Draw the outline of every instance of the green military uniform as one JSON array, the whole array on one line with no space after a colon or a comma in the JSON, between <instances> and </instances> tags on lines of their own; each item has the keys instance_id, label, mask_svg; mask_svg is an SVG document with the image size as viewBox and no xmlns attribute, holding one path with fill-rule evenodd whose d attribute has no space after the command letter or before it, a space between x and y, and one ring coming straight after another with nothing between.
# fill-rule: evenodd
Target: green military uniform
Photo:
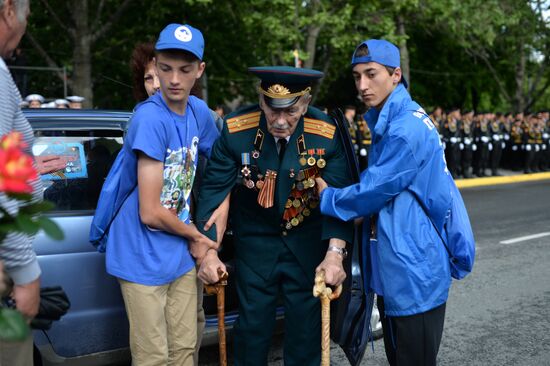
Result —
<instances>
[{"instance_id":1,"label":"green military uniform","mask_svg":"<svg viewBox=\"0 0 550 366\"><path fill-rule=\"evenodd\" d=\"M281 294L285 309L285 365L320 365L320 301L312 296L315 269L324 258L329 238L340 238L350 243L352 236L352 225L333 218L322 216L318 207L318 198L314 187L309 184L314 176L322 176L330 186L341 187L351 184L350 176L340 138L332 121L319 110L309 107L305 116L301 117L294 132L289 138L283 157L279 157L275 139L268 131L265 116L257 104L228 115L220 137L214 146L201 186L197 216L200 221L206 221L235 185L231 199L230 218L234 234L236 265L236 281L240 307L235 330L235 365L267 365L267 354L275 321L277 304ZM272 207L262 207L258 199L266 185L274 183ZM212 227L208 235L216 235Z\"/></svg>"}]
</instances>

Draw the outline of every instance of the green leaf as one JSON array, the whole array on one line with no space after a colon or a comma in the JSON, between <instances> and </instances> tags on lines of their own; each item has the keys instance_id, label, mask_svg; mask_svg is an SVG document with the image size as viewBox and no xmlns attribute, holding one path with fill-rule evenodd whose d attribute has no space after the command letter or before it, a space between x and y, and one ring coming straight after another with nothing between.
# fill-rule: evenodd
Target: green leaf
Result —
<instances>
[{"instance_id":1,"label":"green leaf","mask_svg":"<svg viewBox=\"0 0 550 366\"><path fill-rule=\"evenodd\" d=\"M37 223L33 221L31 216L24 214L21 213L15 218L16 230L25 233L29 235L34 235L40 228L40 227Z\"/></svg>"},{"instance_id":2,"label":"green leaf","mask_svg":"<svg viewBox=\"0 0 550 366\"><path fill-rule=\"evenodd\" d=\"M23 341L28 337L29 333L29 328L24 318L21 313L14 309L0 308L0 340L5 341Z\"/></svg>"},{"instance_id":3,"label":"green leaf","mask_svg":"<svg viewBox=\"0 0 550 366\"><path fill-rule=\"evenodd\" d=\"M10 198L19 200L24 201L28 201L32 199L32 195L27 193L9 193L8 195Z\"/></svg>"},{"instance_id":4,"label":"green leaf","mask_svg":"<svg viewBox=\"0 0 550 366\"><path fill-rule=\"evenodd\" d=\"M40 226L48 236L55 240L63 240L64 238L64 233L56 223L47 217L41 216L37 221Z\"/></svg>"},{"instance_id":5,"label":"green leaf","mask_svg":"<svg viewBox=\"0 0 550 366\"><path fill-rule=\"evenodd\" d=\"M33 203L25 206L20 209L20 212L32 215L35 214L43 212L48 211L54 208L55 206L52 202L48 201L40 201L42 202Z\"/></svg>"}]
</instances>

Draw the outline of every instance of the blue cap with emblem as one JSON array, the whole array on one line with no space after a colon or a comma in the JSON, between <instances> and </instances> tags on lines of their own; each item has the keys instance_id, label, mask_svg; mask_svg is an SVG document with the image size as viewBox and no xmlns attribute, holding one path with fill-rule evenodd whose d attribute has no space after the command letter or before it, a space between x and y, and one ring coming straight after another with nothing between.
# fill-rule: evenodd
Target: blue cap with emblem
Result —
<instances>
[{"instance_id":1,"label":"blue cap with emblem","mask_svg":"<svg viewBox=\"0 0 550 366\"><path fill-rule=\"evenodd\" d=\"M356 49L352 57L351 65L353 66L360 63L376 62L384 66L392 67L393 68L400 67L400 53L399 48L390 42L385 40L374 39L370 39L361 43ZM365 45L368 49L368 53L364 54L362 51L359 55L357 51L361 48ZM406 89L409 85L402 74L401 80Z\"/></svg>"},{"instance_id":2,"label":"blue cap with emblem","mask_svg":"<svg viewBox=\"0 0 550 366\"><path fill-rule=\"evenodd\" d=\"M264 95L265 102L272 108L286 108L296 103L300 97L311 91L313 83L325 75L321 72L316 70L303 68L298 68L287 66L267 66L265 67L251 67L247 70L261 79L261 83L258 89L260 93Z\"/></svg>"},{"instance_id":3,"label":"blue cap with emblem","mask_svg":"<svg viewBox=\"0 0 550 366\"><path fill-rule=\"evenodd\" d=\"M173 23L165 27L160 34L157 42L154 48L158 51L166 50L170 49L181 50L189 52L196 56L200 60L202 60L205 44L203 35L199 30L189 25L182 25Z\"/></svg>"}]
</instances>

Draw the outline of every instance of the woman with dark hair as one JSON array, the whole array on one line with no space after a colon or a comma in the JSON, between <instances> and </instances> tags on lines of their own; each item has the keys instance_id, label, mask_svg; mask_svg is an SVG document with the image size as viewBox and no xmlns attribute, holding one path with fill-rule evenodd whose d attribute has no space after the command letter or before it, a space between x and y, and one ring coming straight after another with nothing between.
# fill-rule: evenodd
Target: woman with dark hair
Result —
<instances>
[{"instance_id":1,"label":"woman with dark hair","mask_svg":"<svg viewBox=\"0 0 550 366\"><path fill-rule=\"evenodd\" d=\"M159 82L154 67L154 44L149 42L139 44L135 47L131 58L130 65L132 73L133 83L133 94L135 99L139 102L143 101L156 92L159 88Z\"/></svg>"},{"instance_id":2,"label":"woman with dark hair","mask_svg":"<svg viewBox=\"0 0 550 366\"><path fill-rule=\"evenodd\" d=\"M139 102L143 101L158 91L159 87L159 82L154 67L154 56L155 58L154 44L150 42L145 43L140 43L134 48L130 62L133 82L133 94L135 99ZM203 97L202 93L201 78L194 85L190 93L190 94L202 99ZM220 122L216 121L217 125Z\"/></svg>"}]
</instances>

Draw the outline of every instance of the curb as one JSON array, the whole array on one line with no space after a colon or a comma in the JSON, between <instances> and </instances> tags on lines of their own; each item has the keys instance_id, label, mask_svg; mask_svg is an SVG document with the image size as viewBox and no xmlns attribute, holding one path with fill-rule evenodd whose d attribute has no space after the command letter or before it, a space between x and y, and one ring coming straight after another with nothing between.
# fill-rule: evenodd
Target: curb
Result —
<instances>
[{"instance_id":1,"label":"curb","mask_svg":"<svg viewBox=\"0 0 550 366\"><path fill-rule=\"evenodd\" d=\"M460 179L454 180L458 188L466 188L483 186L508 184L524 182L533 181L546 180L550 180L550 172L543 173L523 174L516 175L495 177L490 177L467 179Z\"/></svg>"}]
</instances>

